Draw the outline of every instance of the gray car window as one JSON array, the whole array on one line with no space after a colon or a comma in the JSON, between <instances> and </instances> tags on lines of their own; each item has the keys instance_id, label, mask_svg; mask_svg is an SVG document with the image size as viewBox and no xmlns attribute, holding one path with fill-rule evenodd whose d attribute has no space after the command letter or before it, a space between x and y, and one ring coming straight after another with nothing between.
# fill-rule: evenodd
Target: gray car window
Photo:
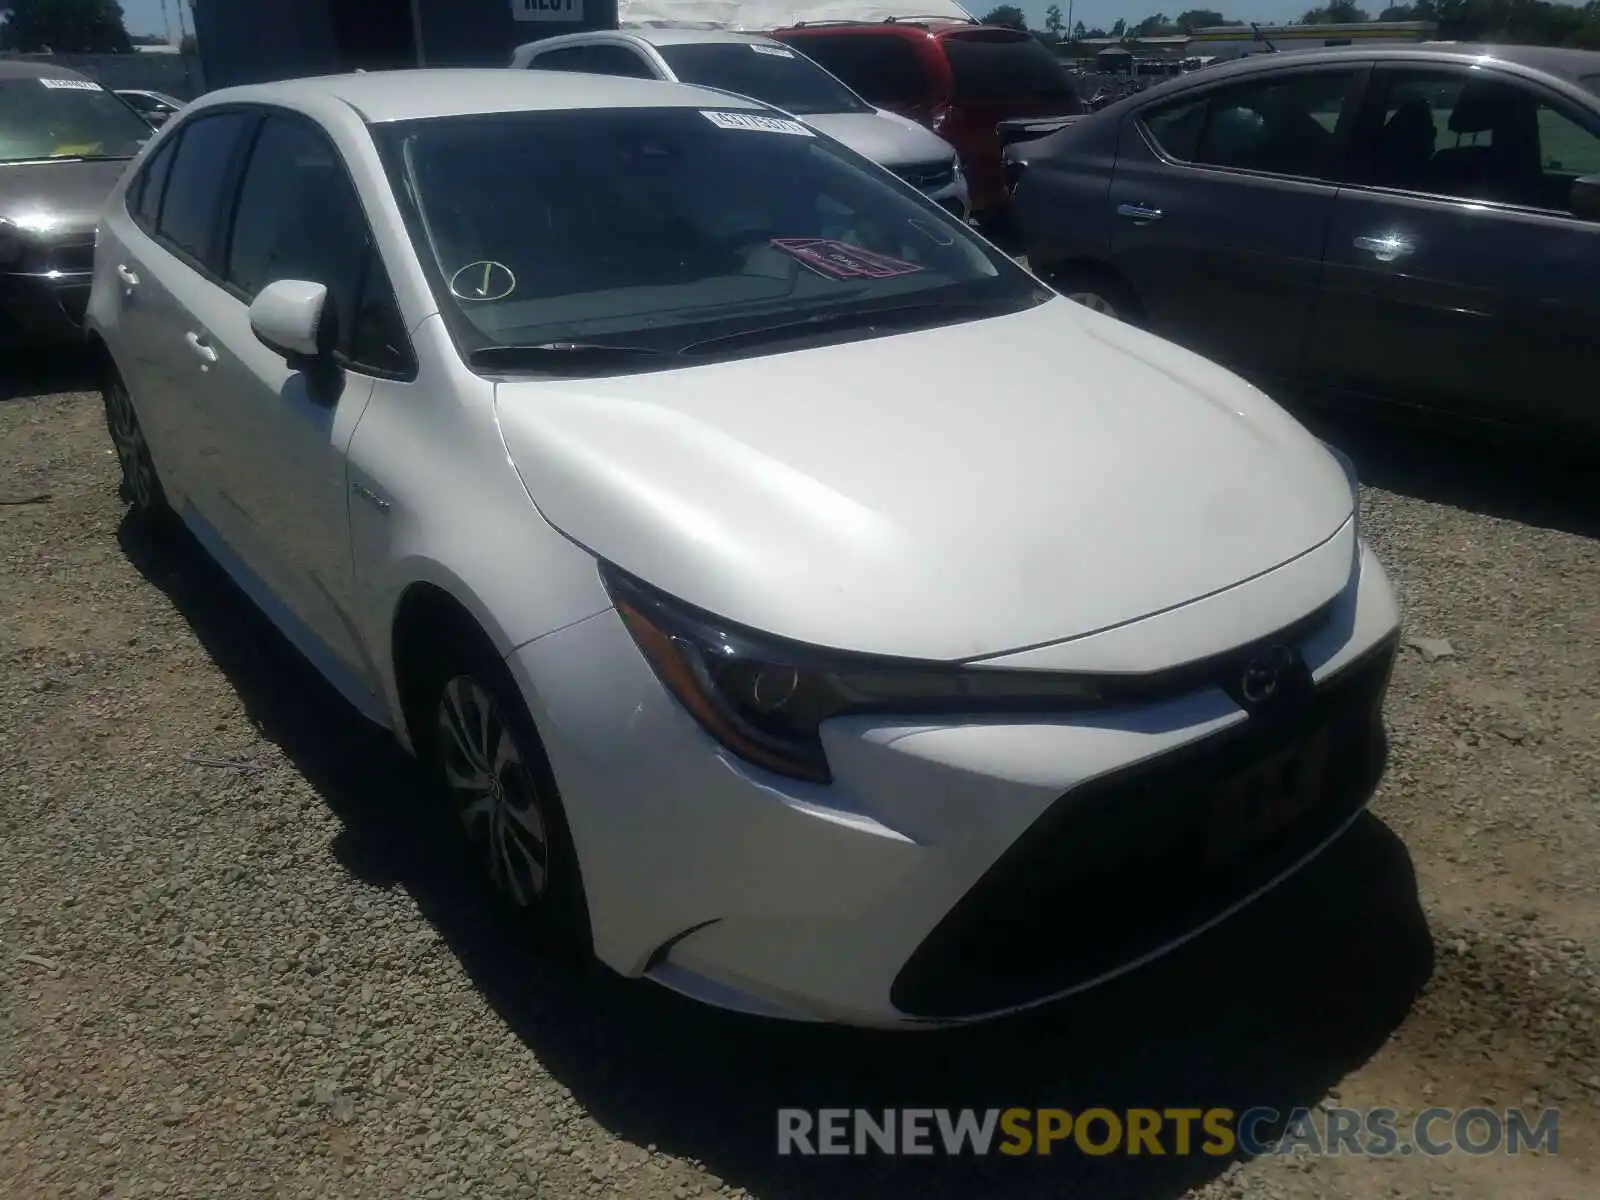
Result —
<instances>
[{"instance_id":1,"label":"gray car window","mask_svg":"<svg viewBox=\"0 0 1600 1200\"><path fill-rule=\"evenodd\" d=\"M1199 98L1179 100L1141 115L1143 126L1165 155L1184 162L1316 179L1335 178L1339 118L1358 72L1354 68L1267 76L1212 90Z\"/></svg>"},{"instance_id":2,"label":"gray car window","mask_svg":"<svg viewBox=\"0 0 1600 1200\"><path fill-rule=\"evenodd\" d=\"M168 179L158 218L157 234L171 246L210 270L214 265L210 258L221 212L222 190L244 135L253 128L257 118L251 113L227 112L200 116L185 124Z\"/></svg>"},{"instance_id":3,"label":"gray car window","mask_svg":"<svg viewBox=\"0 0 1600 1200\"><path fill-rule=\"evenodd\" d=\"M176 137L169 139L157 149L141 170L140 175L131 186L126 197L130 211L141 226L148 232L154 231L178 141L182 136L181 131Z\"/></svg>"},{"instance_id":4,"label":"gray car window","mask_svg":"<svg viewBox=\"0 0 1600 1200\"><path fill-rule=\"evenodd\" d=\"M1498 202L1565 212L1573 180L1600 172L1600 136L1530 87L1478 71L1426 70L1386 71L1381 118L1363 129L1355 148L1356 177L1367 183L1465 200Z\"/></svg>"}]
</instances>

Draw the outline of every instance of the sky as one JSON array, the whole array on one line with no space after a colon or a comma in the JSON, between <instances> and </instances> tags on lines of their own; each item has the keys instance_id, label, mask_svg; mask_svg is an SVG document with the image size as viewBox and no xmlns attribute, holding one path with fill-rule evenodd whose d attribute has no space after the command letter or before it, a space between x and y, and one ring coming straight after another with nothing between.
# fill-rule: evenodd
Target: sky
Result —
<instances>
[{"instance_id":1,"label":"sky","mask_svg":"<svg viewBox=\"0 0 1600 1200\"><path fill-rule=\"evenodd\" d=\"M1170 18L1191 7L1212 6L1230 19L1258 21L1265 24L1296 20L1316 4L1315 0L1238 0L1234 3L1219 3L1215 0L1203 5L1199 0L1124 0L1070 0L1071 22L1083 22L1087 28L1108 28L1120 17L1132 25L1157 12L1165 12ZM133 34L162 33L168 27L163 20L163 5L167 12L173 39L178 37L178 5L187 0L119 0L123 4L127 28ZM1043 28L1045 10L1052 0L1020 0L1020 5L1028 15L1031 27ZM1000 0L961 0L967 7L980 16ZM1387 0L1373 0L1363 4L1374 16L1387 4ZM192 16L186 9L183 15L186 29L192 30ZM1063 19L1067 19L1069 0L1060 0Z\"/></svg>"},{"instance_id":2,"label":"sky","mask_svg":"<svg viewBox=\"0 0 1600 1200\"><path fill-rule=\"evenodd\" d=\"M1166 11L1170 17L1189 7L1201 7L1199 3L1182 3L1178 0L1133 0L1072 0L1072 22L1082 21L1086 26L1109 28L1120 16L1133 24L1158 11ZM1236 6L1222 5L1220 9L1227 17L1266 23L1298 18L1309 8L1314 6L1314 0L1240 0ZM167 27L163 20L163 0L120 0L124 10L126 26L132 34L163 33ZM1045 11L1051 0L1021 0L1020 6L1028 13L1031 26L1042 29ZM164 0L173 39L177 39L177 5L187 0ZM980 16L1002 0L960 0L967 7ZM192 29L192 16L186 9L183 15L186 29ZM1069 7L1068 0L1060 0L1064 21ZM1178 6L1169 11L1161 7L1162 3Z\"/></svg>"},{"instance_id":3,"label":"sky","mask_svg":"<svg viewBox=\"0 0 1600 1200\"><path fill-rule=\"evenodd\" d=\"M175 41L179 38L177 5L186 0L120 0L124 13L124 23L129 32L135 35L152 34L165 35L169 28L171 39ZM192 32L192 15L186 8L183 14L184 28ZM163 6L167 14L165 22L163 18Z\"/></svg>"}]
</instances>

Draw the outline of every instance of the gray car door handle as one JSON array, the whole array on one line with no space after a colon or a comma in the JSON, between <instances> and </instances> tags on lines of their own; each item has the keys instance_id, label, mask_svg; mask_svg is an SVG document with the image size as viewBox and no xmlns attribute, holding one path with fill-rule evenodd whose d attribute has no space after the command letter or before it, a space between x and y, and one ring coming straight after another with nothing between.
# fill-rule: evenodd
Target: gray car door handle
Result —
<instances>
[{"instance_id":1,"label":"gray car door handle","mask_svg":"<svg viewBox=\"0 0 1600 1200\"><path fill-rule=\"evenodd\" d=\"M130 288L135 287L139 284L139 276L134 272L125 264L119 264L116 269L117 274L122 283Z\"/></svg>"},{"instance_id":2,"label":"gray car door handle","mask_svg":"<svg viewBox=\"0 0 1600 1200\"><path fill-rule=\"evenodd\" d=\"M1407 239L1394 235L1386 235L1378 237L1356 237L1353 244L1356 249L1371 253L1378 261L1388 263L1411 253L1413 246Z\"/></svg>"},{"instance_id":3,"label":"gray car door handle","mask_svg":"<svg viewBox=\"0 0 1600 1200\"><path fill-rule=\"evenodd\" d=\"M1118 215L1132 220L1138 223L1145 223L1160 220L1163 215L1161 210L1140 205L1124 203L1118 205L1116 211Z\"/></svg>"},{"instance_id":4,"label":"gray car door handle","mask_svg":"<svg viewBox=\"0 0 1600 1200\"><path fill-rule=\"evenodd\" d=\"M213 363L217 361L218 355L216 349L209 344L201 334L191 331L184 336L186 341L195 354L207 363Z\"/></svg>"}]
</instances>

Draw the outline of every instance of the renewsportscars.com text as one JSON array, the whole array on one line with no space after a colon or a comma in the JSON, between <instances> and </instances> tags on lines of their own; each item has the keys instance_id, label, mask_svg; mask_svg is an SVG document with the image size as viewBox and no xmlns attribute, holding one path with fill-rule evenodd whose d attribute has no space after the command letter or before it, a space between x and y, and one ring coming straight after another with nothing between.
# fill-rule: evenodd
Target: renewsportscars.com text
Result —
<instances>
[{"instance_id":1,"label":"renewsportscars.com text","mask_svg":"<svg viewBox=\"0 0 1600 1200\"><path fill-rule=\"evenodd\" d=\"M777 1125L778 1155L1049 1155L1053 1153L1144 1156L1308 1154L1381 1157L1410 1155L1558 1153L1559 1110L1429 1108L1405 1121L1394 1108L1295 1108L1285 1113L1269 1107L1249 1108L1082 1109L1012 1107L1007 1109L779 1109Z\"/></svg>"}]
</instances>

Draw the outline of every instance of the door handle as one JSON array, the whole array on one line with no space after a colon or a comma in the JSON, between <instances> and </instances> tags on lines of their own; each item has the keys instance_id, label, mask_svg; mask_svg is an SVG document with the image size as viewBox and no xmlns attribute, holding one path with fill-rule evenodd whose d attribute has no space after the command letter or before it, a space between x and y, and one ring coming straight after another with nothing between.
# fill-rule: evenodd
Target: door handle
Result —
<instances>
[{"instance_id":1,"label":"door handle","mask_svg":"<svg viewBox=\"0 0 1600 1200\"><path fill-rule=\"evenodd\" d=\"M217 361L218 355L216 349L208 343L202 335L190 330L185 336L186 341L195 354L207 363L213 363Z\"/></svg>"},{"instance_id":2,"label":"door handle","mask_svg":"<svg viewBox=\"0 0 1600 1200\"><path fill-rule=\"evenodd\" d=\"M125 264L119 264L116 269L117 274L122 283L130 288L138 286L140 277Z\"/></svg>"},{"instance_id":3,"label":"door handle","mask_svg":"<svg viewBox=\"0 0 1600 1200\"><path fill-rule=\"evenodd\" d=\"M1134 204L1123 203L1118 205L1116 211L1119 216L1130 219L1137 223L1142 224L1160 220L1163 216L1162 210Z\"/></svg>"},{"instance_id":4,"label":"door handle","mask_svg":"<svg viewBox=\"0 0 1600 1200\"><path fill-rule=\"evenodd\" d=\"M1355 248L1370 253L1380 262L1389 263L1411 253L1413 246L1408 240L1397 235L1386 235L1378 237L1356 237L1353 243Z\"/></svg>"}]
</instances>

